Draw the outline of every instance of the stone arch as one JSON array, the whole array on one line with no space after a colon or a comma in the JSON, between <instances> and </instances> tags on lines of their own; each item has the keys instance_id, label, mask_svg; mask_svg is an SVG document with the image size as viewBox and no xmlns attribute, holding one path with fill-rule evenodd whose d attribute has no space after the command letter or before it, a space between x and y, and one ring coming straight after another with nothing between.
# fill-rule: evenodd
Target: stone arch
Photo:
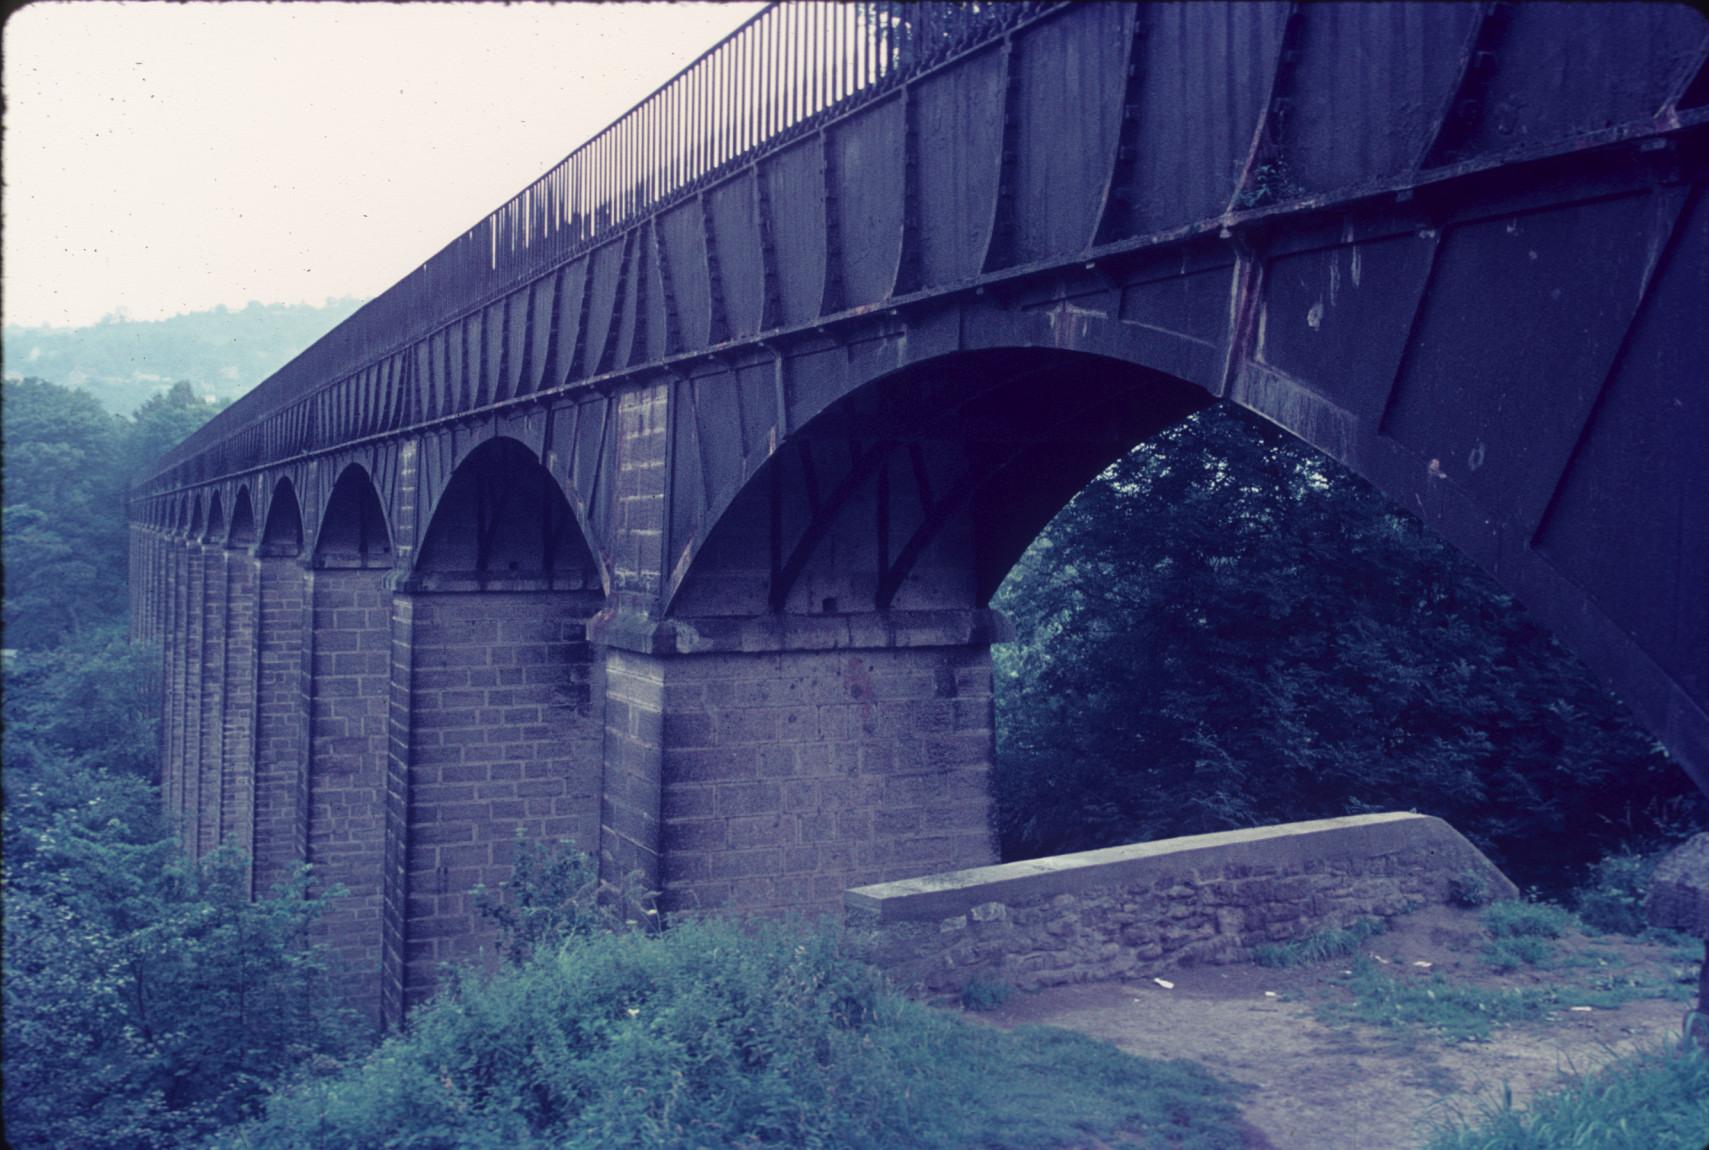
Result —
<instances>
[{"instance_id":1,"label":"stone arch","mask_svg":"<svg viewBox=\"0 0 1709 1150\"><path fill-rule=\"evenodd\" d=\"M223 543L226 526L222 496L220 491L216 489L210 495L206 525L202 536L203 542L214 543Z\"/></svg>"},{"instance_id":2,"label":"stone arch","mask_svg":"<svg viewBox=\"0 0 1709 1150\"><path fill-rule=\"evenodd\" d=\"M312 556L316 567L390 567L392 560L391 534L383 503L368 471L359 464L350 464L339 474L319 521Z\"/></svg>"},{"instance_id":3,"label":"stone arch","mask_svg":"<svg viewBox=\"0 0 1709 1150\"><path fill-rule=\"evenodd\" d=\"M186 530L188 538L192 541L199 541L202 537L205 523L201 495L192 493L189 497L189 518Z\"/></svg>"},{"instance_id":4,"label":"stone arch","mask_svg":"<svg viewBox=\"0 0 1709 1150\"><path fill-rule=\"evenodd\" d=\"M576 515L553 476L525 444L510 437L495 437L477 446L459 463L431 511L415 564L410 587L421 590L443 590L458 587L565 590L599 589L600 574Z\"/></svg>"},{"instance_id":5,"label":"stone arch","mask_svg":"<svg viewBox=\"0 0 1709 1150\"><path fill-rule=\"evenodd\" d=\"M230 547L239 547L247 546L256 542L256 528L254 510L249 485L246 483L239 486L235 499L226 541Z\"/></svg>"},{"instance_id":6,"label":"stone arch","mask_svg":"<svg viewBox=\"0 0 1709 1150\"><path fill-rule=\"evenodd\" d=\"M262 547L272 554L296 556L301 553L304 538L301 511L294 485L289 477L282 477L277 483L268 502L265 522L260 541Z\"/></svg>"}]
</instances>

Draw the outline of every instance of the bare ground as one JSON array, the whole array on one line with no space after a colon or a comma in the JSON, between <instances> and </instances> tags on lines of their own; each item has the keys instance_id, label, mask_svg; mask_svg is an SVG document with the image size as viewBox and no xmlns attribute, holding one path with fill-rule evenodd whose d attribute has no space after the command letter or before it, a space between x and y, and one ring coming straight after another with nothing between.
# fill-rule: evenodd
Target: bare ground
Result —
<instances>
[{"instance_id":1,"label":"bare ground","mask_svg":"<svg viewBox=\"0 0 1709 1150\"><path fill-rule=\"evenodd\" d=\"M1287 970L1248 965L1205 967L1159 972L1174 987L1165 989L1147 976L1116 983L1085 984L1015 995L996 1012L972 1016L1006 1027L1030 1022L1083 1032L1145 1057L1193 1060L1226 1079L1251 1087L1242 1105L1251 1150L1414 1150L1456 1113L1471 1115L1509 1090L1517 1103L1561 1084L1563 1072L1590 1070L1639 1044L1653 1045L1679 1030L1688 1001L1678 987L1696 974L1676 948L1571 933L1562 940L1552 968L1496 976L1478 955L1484 939L1477 912L1434 907L1398 920L1395 928L1362 944L1360 951L1398 978L1428 978L1433 972L1459 983L1498 987L1555 985L1565 989L1595 985L1601 979L1636 975L1675 986L1674 997L1637 999L1610 1009L1570 1010L1571 994L1545 1020L1497 1028L1489 1041L1450 1043L1422 1029L1325 1025L1314 1018L1313 1002L1352 998L1340 981L1352 962L1345 957Z\"/></svg>"}]
</instances>

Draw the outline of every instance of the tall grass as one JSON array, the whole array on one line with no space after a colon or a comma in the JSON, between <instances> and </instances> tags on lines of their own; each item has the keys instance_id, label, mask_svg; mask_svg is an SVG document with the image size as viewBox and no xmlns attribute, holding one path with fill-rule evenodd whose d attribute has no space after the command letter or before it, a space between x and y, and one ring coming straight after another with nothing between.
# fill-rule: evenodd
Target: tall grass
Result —
<instances>
[{"instance_id":1,"label":"tall grass","mask_svg":"<svg viewBox=\"0 0 1709 1150\"><path fill-rule=\"evenodd\" d=\"M1384 932L1386 924L1380 919L1357 920L1347 928L1331 928L1288 943L1262 944L1254 948L1253 958L1258 965L1271 968L1300 966L1352 954L1367 940Z\"/></svg>"},{"instance_id":2,"label":"tall grass","mask_svg":"<svg viewBox=\"0 0 1709 1150\"><path fill-rule=\"evenodd\" d=\"M573 936L488 979L469 977L416 1015L407 1034L386 1043L365 1063L275 1097L264 1120L233 1134L227 1146L353 1149L384 1146L601 1148L680 1147L909 1148L1041 1148L1103 1140L1171 1150L1233 1150L1242 1144L1231 1089L1190 1063L1142 1060L1085 1037L1042 1027L1002 1033L910 1002L886 990L878 973L839 954L833 930L805 933L798 927L687 921L657 935L612 932Z\"/></svg>"},{"instance_id":3,"label":"tall grass","mask_svg":"<svg viewBox=\"0 0 1709 1150\"><path fill-rule=\"evenodd\" d=\"M1515 1106L1510 1094L1482 1108L1481 1113L1443 1129L1428 1143L1428 1150L1701 1150L1709 1141L1709 1055L1693 1041L1682 1040L1626 1056L1594 1072L1577 1076L1570 1084L1554 1093L1537 1097L1524 1109Z\"/></svg>"}]
</instances>

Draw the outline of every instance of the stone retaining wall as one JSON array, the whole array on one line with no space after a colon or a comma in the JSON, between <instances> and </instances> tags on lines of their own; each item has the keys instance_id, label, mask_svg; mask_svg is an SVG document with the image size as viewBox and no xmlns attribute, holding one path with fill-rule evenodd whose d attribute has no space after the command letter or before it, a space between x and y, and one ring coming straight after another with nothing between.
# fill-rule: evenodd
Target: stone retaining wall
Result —
<instances>
[{"instance_id":1,"label":"stone retaining wall","mask_svg":"<svg viewBox=\"0 0 1709 1150\"><path fill-rule=\"evenodd\" d=\"M1156 973L1181 965L1249 961L1259 945L1289 941L1366 918L1385 918L1449 899L1450 885L1459 875L1478 874L1491 898L1516 898L1518 890L1474 847L1440 818L1388 812L1186 837L950 872L857 888L845 893L846 935L858 953L888 971L899 986L914 992L954 992L976 977L1028 988Z\"/></svg>"}]
</instances>

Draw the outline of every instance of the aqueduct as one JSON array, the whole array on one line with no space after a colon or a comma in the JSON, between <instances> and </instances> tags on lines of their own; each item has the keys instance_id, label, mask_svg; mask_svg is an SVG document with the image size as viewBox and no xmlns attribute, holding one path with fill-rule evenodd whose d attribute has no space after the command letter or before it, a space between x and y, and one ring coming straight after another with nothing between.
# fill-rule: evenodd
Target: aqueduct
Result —
<instances>
[{"instance_id":1,"label":"aqueduct","mask_svg":"<svg viewBox=\"0 0 1709 1150\"><path fill-rule=\"evenodd\" d=\"M163 641L165 795L196 853L232 837L251 852L258 887L303 861L350 891L323 929L353 965L361 998L391 1020L428 988L435 965L483 944L467 891L507 875L516 829L596 845L605 877L639 871L671 908L824 909L857 884L990 861L993 590L1038 530L1092 475L1151 433L1217 401L1256 411L1365 477L1476 560L1613 687L1700 784L1709 784L1709 211L1705 198L1709 22L1686 6L1628 4L839 5L775 4L173 450L132 490L132 591L137 637Z\"/></svg>"}]
</instances>

